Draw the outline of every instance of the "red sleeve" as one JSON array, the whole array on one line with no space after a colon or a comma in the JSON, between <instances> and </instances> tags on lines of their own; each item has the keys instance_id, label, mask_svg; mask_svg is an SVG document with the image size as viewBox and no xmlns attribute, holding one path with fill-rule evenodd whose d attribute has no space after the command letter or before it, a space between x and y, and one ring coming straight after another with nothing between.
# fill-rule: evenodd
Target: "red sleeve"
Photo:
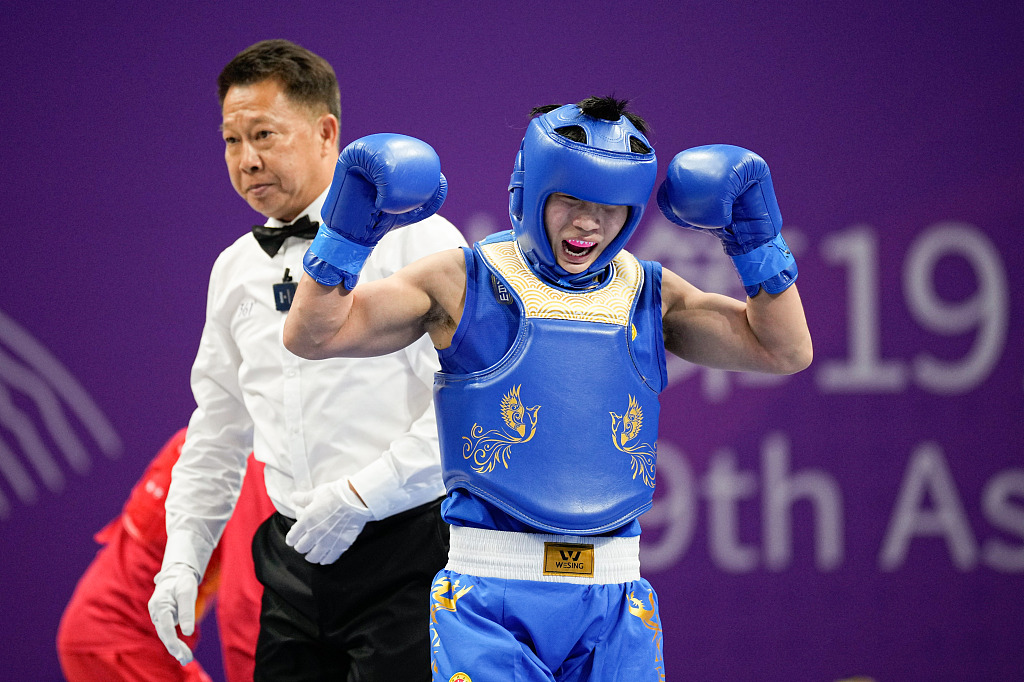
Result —
<instances>
[{"instance_id":1,"label":"red sleeve","mask_svg":"<svg viewBox=\"0 0 1024 682\"><path fill-rule=\"evenodd\" d=\"M164 502L171 479L171 472L180 455L186 432L182 428L161 448L131 492L122 512L122 520L126 529L133 538L146 545L160 548L161 552L166 543L166 534Z\"/></svg>"}]
</instances>

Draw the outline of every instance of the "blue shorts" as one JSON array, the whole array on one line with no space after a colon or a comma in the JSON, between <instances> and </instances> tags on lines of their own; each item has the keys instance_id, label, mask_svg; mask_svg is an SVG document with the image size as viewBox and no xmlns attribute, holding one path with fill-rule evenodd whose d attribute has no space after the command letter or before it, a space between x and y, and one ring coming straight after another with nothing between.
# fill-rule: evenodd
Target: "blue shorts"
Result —
<instances>
[{"instance_id":1,"label":"blue shorts","mask_svg":"<svg viewBox=\"0 0 1024 682\"><path fill-rule=\"evenodd\" d=\"M454 570L452 561L435 578L430 599L431 657L433 682L630 682L661 682L665 681L661 627L656 594L650 584L642 578L618 583L580 583L479 576Z\"/></svg>"}]
</instances>

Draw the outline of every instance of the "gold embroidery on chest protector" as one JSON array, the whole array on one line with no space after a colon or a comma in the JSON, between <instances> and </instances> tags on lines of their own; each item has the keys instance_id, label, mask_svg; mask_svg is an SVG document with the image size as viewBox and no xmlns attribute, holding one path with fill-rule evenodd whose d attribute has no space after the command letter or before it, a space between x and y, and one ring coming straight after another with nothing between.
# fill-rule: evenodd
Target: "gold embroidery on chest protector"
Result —
<instances>
[{"instance_id":1,"label":"gold embroidery on chest protector","mask_svg":"<svg viewBox=\"0 0 1024 682\"><path fill-rule=\"evenodd\" d=\"M585 321L628 326L633 301L642 281L642 269L637 259L625 251L620 251L612 261L612 275L610 281L600 289L578 292L565 291L550 286L537 277L529 268L514 241L482 245L482 250L488 259L517 292L523 302L526 317Z\"/></svg>"},{"instance_id":2,"label":"gold embroidery on chest protector","mask_svg":"<svg viewBox=\"0 0 1024 682\"><path fill-rule=\"evenodd\" d=\"M503 396L500 406L500 415L508 428L494 429L485 432L482 426L476 423L472 426L470 436L463 436L463 458L473 460L472 469L478 473L490 473L499 462L507 470L512 446L528 442L536 432L539 406L526 407L520 398L521 384L515 386Z\"/></svg>"},{"instance_id":3,"label":"gold embroidery on chest protector","mask_svg":"<svg viewBox=\"0 0 1024 682\"><path fill-rule=\"evenodd\" d=\"M642 427L643 417L642 409L633 395L629 395L628 408L624 414L620 415L613 412L609 412L612 419L612 440L616 449L631 456L631 464L634 481L639 473L645 485L655 488L656 443L652 445L648 443L630 443L638 437Z\"/></svg>"}]
</instances>

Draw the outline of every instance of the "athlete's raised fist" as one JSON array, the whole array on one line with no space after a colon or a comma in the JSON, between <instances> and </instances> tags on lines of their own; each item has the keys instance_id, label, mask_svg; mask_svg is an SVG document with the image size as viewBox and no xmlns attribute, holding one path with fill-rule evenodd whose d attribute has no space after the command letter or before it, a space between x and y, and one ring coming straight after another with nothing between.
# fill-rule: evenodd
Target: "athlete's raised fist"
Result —
<instances>
[{"instance_id":1,"label":"athlete's raised fist","mask_svg":"<svg viewBox=\"0 0 1024 682\"><path fill-rule=\"evenodd\" d=\"M744 148L731 145L707 145L686 150L676 155L669 165L667 175L658 192L658 204L664 215L673 222L687 228L709 231L721 239L725 251L732 258L748 296L755 296L762 287L770 293L779 293L791 285L798 275L795 261L780 232L782 220L767 163L758 155Z\"/></svg>"},{"instance_id":2,"label":"athlete's raised fist","mask_svg":"<svg viewBox=\"0 0 1024 682\"><path fill-rule=\"evenodd\" d=\"M318 282L331 286L342 284L349 290L355 287L360 270L375 245L389 231L424 219L435 213L443 203L447 190L447 182L440 170L440 160L429 144L415 138L399 134L379 133L355 140L342 150L321 215L323 222L304 259L304 270Z\"/></svg>"}]
</instances>

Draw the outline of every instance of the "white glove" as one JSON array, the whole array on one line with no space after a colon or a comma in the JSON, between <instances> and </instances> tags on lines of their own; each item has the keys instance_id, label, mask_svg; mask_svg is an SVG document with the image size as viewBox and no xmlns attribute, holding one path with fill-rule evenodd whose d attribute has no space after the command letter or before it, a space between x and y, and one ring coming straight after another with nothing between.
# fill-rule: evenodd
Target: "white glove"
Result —
<instances>
[{"instance_id":1,"label":"white glove","mask_svg":"<svg viewBox=\"0 0 1024 682\"><path fill-rule=\"evenodd\" d=\"M347 478L318 486L310 491L301 491L293 494L291 500L296 509L297 519L285 539L286 543L300 553L310 562L325 565L333 563L348 549L362 530L366 522L372 520L372 514L350 488Z\"/></svg>"},{"instance_id":2,"label":"white glove","mask_svg":"<svg viewBox=\"0 0 1024 682\"><path fill-rule=\"evenodd\" d=\"M193 655L187 645L178 638L175 629L176 623L180 628L182 633L187 636L194 632L195 622L195 607L198 593L199 575L192 567L184 563L175 563L159 573L153 578L156 586L148 605L149 612L159 638L172 656L183 666L192 661Z\"/></svg>"}]
</instances>

